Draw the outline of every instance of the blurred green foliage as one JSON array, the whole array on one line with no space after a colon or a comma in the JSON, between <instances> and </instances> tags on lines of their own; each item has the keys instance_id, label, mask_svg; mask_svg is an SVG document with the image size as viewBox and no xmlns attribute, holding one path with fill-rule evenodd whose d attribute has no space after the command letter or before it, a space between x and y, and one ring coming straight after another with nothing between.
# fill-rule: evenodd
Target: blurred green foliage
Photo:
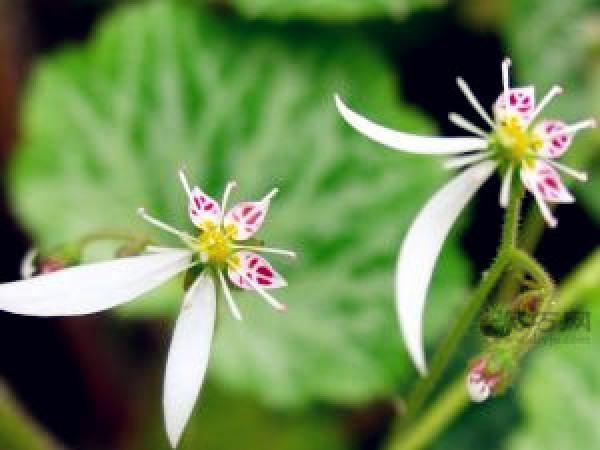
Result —
<instances>
[{"instance_id":1,"label":"blurred green foliage","mask_svg":"<svg viewBox=\"0 0 600 450\"><path fill-rule=\"evenodd\" d=\"M340 450L348 448L343 427L335 415L331 415L328 411L317 408L301 413L290 414L269 410L254 399L246 396L228 394L210 383L202 389L200 404L190 421L179 448L183 450L188 449L217 450L243 448L247 450L305 450L308 444L312 450ZM146 431L128 445L128 450L170 450L170 446L164 437L161 412L156 407L144 425Z\"/></svg>"},{"instance_id":2,"label":"blurred green foliage","mask_svg":"<svg viewBox=\"0 0 600 450\"><path fill-rule=\"evenodd\" d=\"M597 344L600 340L600 278L597 271L588 273L595 283L590 283L587 289L578 292L578 302L584 305L575 314L570 328L555 331L534 354L518 387L519 403L525 415L525 421L513 434L508 441L506 448L512 450L525 450L534 449L557 450L566 448L592 450L600 448L600 419L597 412L600 399L600 379L598 375L600 368Z\"/></svg>"},{"instance_id":3,"label":"blurred green foliage","mask_svg":"<svg viewBox=\"0 0 600 450\"><path fill-rule=\"evenodd\" d=\"M279 292L279 298L290 306L287 314L279 316L252 294L236 295L246 320L237 323L222 311L210 370L215 379L235 390L253 392L266 402L282 406L300 406L320 400L353 405L393 393L415 373L401 347L393 303L393 266L399 242L420 206L445 177L437 162L430 159L400 155L369 142L347 126L337 115L331 95L338 90L352 105L386 123L421 132L433 132L430 123L416 110L395 100L394 77L376 47L360 36L304 26L292 27L256 26L178 4L154 3L126 8L107 19L86 47L63 51L42 62L35 72L24 111L24 139L12 168L13 202L24 224L42 246L68 241L96 228L119 227L155 233L134 214L140 204L161 219L187 229L186 200L175 174L180 165L187 166L193 180L217 197L228 178L239 181L239 198L258 198L274 185L282 187L261 235L270 243L296 249L301 257L295 265L274 261L289 278L289 287ZM456 309L465 292L468 267L454 240L449 240L433 286L427 319L428 343L446 327L449 312ZM123 309L129 316L173 314L179 306L180 284L173 284L165 291ZM161 243L170 237L154 234Z\"/></svg>"},{"instance_id":4,"label":"blurred green foliage","mask_svg":"<svg viewBox=\"0 0 600 450\"><path fill-rule=\"evenodd\" d=\"M0 385L0 448L8 450L60 450L64 447L59 446L45 431L41 429L38 425L21 407L17 402L6 385L2 382Z\"/></svg>"},{"instance_id":5,"label":"blurred green foliage","mask_svg":"<svg viewBox=\"0 0 600 450\"><path fill-rule=\"evenodd\" d=\"M405 392L414 374L400 343L393 302L393 267L398 244L422 203L446 178L435 160L393 153L362 138L339 119L333 107L332 94L339 91L352 106L383 123L410 131L433 133L432 123L396 93L394 71L380 51L381 44L366 37L359 28L333 29L303 21L346 22L377 18L400 19L412 12L443 3L439 0L226 0L193 7L187 2L159 2L123 7L108 17L86 45L62 50L39 63L30 82L23 114L23 139L12 166L10 184L14 207L23 223L41 246L60 245L104 226L148 233L162 243L171 239L145 226L134 213L138 206L179 227L190 228L185 216L185 200L175 173L184 164L194 180L217 199L228 178L239 181L239 199L258 198L275 184L281 188L261 236L273 244L296 249L301 259L293 265L270 258L289 279L290 287L277 293L290 309L286 315L277 315L252 295L236 294L246 320L240 325L222 310L210 370L210 378L181 448L246 448L288 450L349 448L341 437L339 417L317 406L324 402L357 405L400 391ZM534 355L523 379L502 402L493 401L466 415L455 429L444 436L438 448L470 447L523 449L594 449L598 442L598 366L594 344L544 348ZM548 107L547 116L574 120L600 114L600 21L594 13L595 0L514 0L505 3L505 15L499 20L517 80L536 85L538 99L552 84L561 83L567 92ZM447 243L434 280L426 318L428 344L445 329L466 292L469 267L459 248L455 232ZM585 131L577 139L567 158L576 166L588 167L592 181L576 188L600 221L600 133ZM172 317L180 305L181 279L121 309L122 318ZM158 409L150 412L149 427L133 448L167 448ZM593 306L592 343L598 339L598 311ZM216 3L236 9L241 17L217 11ZM515 434L508 433L516 421L521 422ZM289 412L301 405L307 410Z\"/></svg>"},{"instance_id":6,"label":"blurred green foliage","mask_svg":"<svg viewBox=\"0 0 600 450\"><path fill-rule=\"evenodd\" d=\"M390 18L398 20L404 18L410 13L425 8L443 5L447 0L351 0L345 1L331 0L195 0L200 2L205 1L221 5L232 6L244 16L251 19L259 18L280 21L306 19L328 22L346 22L377 18Z\"/></svg>"}]
</instances>

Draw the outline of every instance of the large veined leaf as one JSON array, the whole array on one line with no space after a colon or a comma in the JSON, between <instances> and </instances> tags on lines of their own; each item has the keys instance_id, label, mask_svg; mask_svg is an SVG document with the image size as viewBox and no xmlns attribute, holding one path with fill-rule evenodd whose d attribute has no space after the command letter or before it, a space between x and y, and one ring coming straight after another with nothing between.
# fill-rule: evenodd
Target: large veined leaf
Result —
<instances>
[{"instance_id":1,"label":"large veined leaf","mask_svg":"<svg viewBox=\"0 0 600 450\"><path fill-rule=\"evenodd\" d=\"M446 0L356 0L348 1L326 0L225 0L224 4L232 6L244 16L248 18L264 18L279 21L294 19L307 19L331 22L340 22L355 21L363 19L384 18L388 17L397 20L402 19L412 12L423 8L437 6L444 4Z\"/></svg>"},{"instance_id":2,"label":"large veined leaf","mask_svg":"<svg viewBox=\"0 0 600 450\"><path fill-rule=\"evenodd\" d=\"M87 46L60 52L39 65L32 81L24 113L24 138L13 164L11 182L14 206L27 229L44 247L71 240L101 227L143 230L164 244L172 238L145 225L134 213L141 204L160 219L191 231L185 212L186 200L175 173L184 164L193 180L218 198L227 179L238 180L240 198L257 199L275 185L281 188L260 236L271 244L296 249L300 256L297 264L270 258L288 278L289 287L276 293L290 307L286 315L274 312L254 295L239 292L236 296L246 320L235 323L223 309L210 368L214 377L228 386L257 393L263 400L283 405L300 404L319 399L353 404L391 393L414 373L401 346L393 304L393 270L398 246L413 216L444 178L439 163L428 158L405 156L372 144L348 127L336 114L331 95L337 90L354 106L388 124L420 132L432 132L425 119L412 108L397 103L393 77L378 51L355 36L312 29L257 28L180 4L156 3L126 8L107 20ZM432 289L426 324L429 341L449 324L465 292L467 266L452 238L447 244ZM180 306L181 284L176 282L154 296L131 304L124 312L130 316L173 314Z\"/></svg>"},{"instance_id":3,"label":"large veined leaf","mask_svg":"<svg viewBox=\"0 0 600 450\"><path fill-rule=\"evenodd\" d=\"M600 118L600 25L597 15L597 3L593 0L528 0L510 3L505 31L505 35L515 61L515 68L520 80L537 85L539 99L552 84L562 85L566 93L555 100L543 113L548 117L559 118L571 122L590 117ZM586 130L578 136L565 158L576 166L584 166L591 173L590 182L576 187L589 210L600 220L600 206L597 195L600 184L600 130Z\"/></svg>"}]
</instances>

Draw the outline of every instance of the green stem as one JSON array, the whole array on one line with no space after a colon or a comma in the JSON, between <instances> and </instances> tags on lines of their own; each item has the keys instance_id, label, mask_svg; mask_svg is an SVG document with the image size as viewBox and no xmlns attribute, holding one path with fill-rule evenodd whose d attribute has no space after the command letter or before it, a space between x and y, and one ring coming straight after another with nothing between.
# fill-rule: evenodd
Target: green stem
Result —
<instances>
[{"instance_id":1,"label":"green stem","mask_svg":"<svg viewBox=\"0 0 600 450\"><path fill-rule=\"evenodd\" d=\"M554 284L551 277L539 263L525 251L518 249L514 249L511 253L511 262L530 274L549 295L554 290Z\"/></svg>"},{"instance_id":2,"label":"green stem","mask_svg":"<svg viewBox=\"0 0 600 450\"><path fill-rule=\"evenodd\" d=\"M453 419L467 406L468 402L464 387L464 373L441 393L438 400L417 423L413 424L406 434L402 435L397 432L393 433L388 446L389 450L418 450L432 441L446 426ZM591 290L600 288L600 249L598 249L570 276L561 284L561 288L557 293L555 299L557 312L563 313L577 306L582 300L585 294ZM528 213L524 221L522 232L520 236L520 247L527 252L532 252L536 248L545 228L545 223L536 207L532 208ZM511 279L504 283L497 296L497 302L505 302L516 295L520 282L516 279ZM579 153L571 153L571 155L579 155L578 161L568 161L574 165L582 167L589 165L592 159L598 157L592 151L594 147L590 146L590 151ZM503 232L503 241L512 241L512 245L516 248L516 230L513 239L506 239ZM509 221L516 226L518 219L517 215ZM508 212L504 227L506 231L509 220ZM517 185L521 186L521 182L517 181ZM512 221L517 218L517 222Z\"/></svg>"},{"instance_id":3,"label":"green stem","mask_svg":"<svg viewBox=\"0 0 600 450\"><path fill-rule=\"evenodd\" d=\"M501 241L497 257L478 285L465 308L460 315L434 355L428 376L418 382L407 401L408 418L413 418L417 415L446 369L450 359L486 300L502 275L509 262L516 243L520 209L524 191L522 186L519 182L517 186L513 191L506 212Z\"/></svg>"},{"instance_id":4,"label":"green stem","mask_svg":"<svg viewBox=\"0 0 600 450\"><path fill-rule=\"evenodd\" d=\"M440 394L438 399L421 418L402 434L394 434L386 450L420 450L434 440L447 426L453 420L470 404L464 385L466 374L462 374L453 380L451 384ZM580 265L562 284L555 297L557 312L563 313L576 307L584 299L586 294L600 288L600 247Z\"/></svg>"},{"instance_id":5,"label":"green stem","mask_svg":"<svg viewBox=\"0 0 600 450\"><path fill-rule=\"evenodd\" d=\"M387 450L417 450L423 448L431 440L432 436L437 436L444 428L448 422L448 418L459 415L468 405L468 398L465 386L465 375L454 380L445 390L440 396L439 400L428 410L426 415L420 420L404 434L397 434L387 447Z\"/></svg>"},{"instance_id":6,"label":"green stem","mask_svg":"<svg viewBox=\"0 0 600 450\"><path fill-rule=\"evenodd\" d=\"M139 237L131 233L121 230L105 229L89 233L82 237L77 243L81 248L85 247L91 244L101 241L126 241L139 239Z\"/></svg>"}]
</instances>

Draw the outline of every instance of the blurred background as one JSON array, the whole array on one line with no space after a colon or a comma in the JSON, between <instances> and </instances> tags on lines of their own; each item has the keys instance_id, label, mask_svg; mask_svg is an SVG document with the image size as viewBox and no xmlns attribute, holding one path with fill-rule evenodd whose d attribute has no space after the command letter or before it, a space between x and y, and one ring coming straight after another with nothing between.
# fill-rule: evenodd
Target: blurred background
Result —
<instances>
[{"instance_id":1,"label":"blurred background","mask_svg":"<svg viewBox=\"0 0 600 450\"><path fill-rule=\"evenodd\" d=\"M511 55L515 85L536 84L538 99L556 82L566 90L545 112L569 122L600 115L600 7L596 0L225 0L205 1L0 0L0 249L0 281L16 280L24 253L33 246L48 252L99 230L124 230L168 244L170 239L141 224L135 212L140 205L167 222L188 228L176 170L184 164L195 182L217 198L228 179L238 180L240 198L257 198L275 184L281 188L261 237L274 245L296 249L301 256L297 264L273 260L291 285L278 295L290 307L286 317L278 316L253 296L237 295L246 320L237 324L222 310L207 381L181 445L181 449L272 450L463 449L600 449L600 362L597 345L600 341L598 246L600 215L600 136L597 131L580 134L565 160L590 172L590 183L573 187L579 202L558 208L559 228L545 233L535 209L525 210L525 241L559 283L568 280L561 294L573 307L591 312L592 324L586 342L549 344L532 352L515 384L505 396L482 405L462 406L447 424L418 445L389 440L390 431L402 415L402 401L417 377L400 342L393 305L393 270L397 249L412 219L427 198L449 178L438 159L393 153L360 137L337 116L331 96L338 91L353 107L379 122L411 132L461 135L446 119L451 110L480 123L454 84L456 76L464 76L484 105L491 105L501 89L500 61ZM181 279L117 311L82 318L40 319L0 314L0 450L69 449L168 449L160 410L161 383L173 320L181 302ZM479 193L450 235L434 278L425 321L429 354L494 256L503 214L497 204L498 180L492 180ZM473 336L461 348L445 382L449 382L481 346ZM86 247L86 261L114 256L115 244ZM576 276L582 263L587 269L584 282Z\"/></svg>"}]
</instances>

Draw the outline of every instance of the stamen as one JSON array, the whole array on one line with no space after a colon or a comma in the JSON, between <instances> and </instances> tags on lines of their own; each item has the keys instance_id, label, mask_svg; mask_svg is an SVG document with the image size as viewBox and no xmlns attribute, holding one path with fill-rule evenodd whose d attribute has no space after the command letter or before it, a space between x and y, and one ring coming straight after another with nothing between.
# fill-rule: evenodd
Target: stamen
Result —
<instances>
[{"instance_id":1,"label":"stamen","mask_svg":"<svg viewBox=\"0 0 600 450\"><path fill-rule=\"evenodd\" d=\"M238 275L246 282L269 304L275 309L282 312L286 311L287 307L279 302L259 285L249 278L243 272L234 269L236 274ZM234 267L234 264L229 263L230 267Z\"/></svg>"},{"instance_id":2,"label":"stamen","mask_svg":"<svg viewBox=\"0 0 600 450\"><path fill-rule=\"evenodd\" d=\"M276 254L288 257L291 259L296 259L297 255L295 252L287 250L281 249L273 248L258 246L234 245L231 247L236 250L248 250L258 252Z\"/></svg>"},{"instance_id":3,"label":"stamen","mask_svg":"<svg viewBox=\"0 0 600 450\"><path fill-rule=\"evenodd\" d=\"M492 153L488 151L486 152L480 152L472 154L457 157L447 160L444 164L444 169L455 169L463 167L480 161L486 159L490 157Z\"/></svg>"},{"instance_id":4,"label":"stamen","mask_svg":"<svg viewBox=\"0 0 600 450\"><path fill-rule=\"evenodd\" d=\"M544 159L544 161L555 167L557 169L561 171L575 179L582 182L586 182L588 180L588 176L586 172L578 171L560 163L549 159Z\"/></svg>"},{"instance_id":5,"label":"stamen","mask_svg":"<svg viewBox=\"0 0 600 450\"><path fill-rule=\"evenodd\" d=\"M462 129L487 139L487 134L481 129L466 119L462 116L453 112L449 114L449 119L453 124Z\"/></svg>"},{"instance_id":6,"label":"stamen","mask_svg":"<svg viewBox=\"0 0 600 450\"><path fill-rule=\"evenodd\" d=\"M20 274L22 279L29 279L33 277L36 272L36 268L35 261L39 253L37 248L32 248L27 251L22 260L20 267Z\"/></svg>"},{"instance_id":7,"label":"stamen","mask_svg":"<svg viewBox=\"0 0 600 450\"><path fill-rule=\"evenodd\" d=\"M157 227L177 236L188 245L193 245L195 242L194 238L188 234L173 227L147 214L144 208L139 208L137 212L142 218Z\"/></svg>"},{"instance_id":8,"label":"stamen","mask_svg":"<svg viewBox=\"0 0 600 450\"><path fill-rule=\"evenodd\" d=\"M240 321L242 320L242 316L232 296L222 271L217 271L219 277L223 292L227 302L229 308L232 315L235 319Z\"/></svg>"},{"instance_id":9,"label":"stamen","mask_svg":"<svg viewBox=\"0 0 600 450\"><path fill-rule=\"evenodd\" d=\"M551 100L556 96L562 94L563 90L559 85L554 85L542 99L538 104L534 110L529 120L529 123L532 123L533 121Z\"/></svg>"},{"instance_id":10,"label":"stamen","mask_svg":"<svg viewBox=\"0 0 600 450\"><path fill-rule=\"evenodd\" d=\"M550 228L555 228L557 225L557 219L553 215L550 209L546 203L540 195L540 194L534 192L533 194L542 215L545 220Z\"/></svg>"},{"instance_id":11,"label":"stamen","mask_svg":"<svg viewBox=\"0 0 600 450\"><path fill-rule=\"evenodd\" d=\"M188 182L186 173L185 168L182 167L178 172L180 180L186 193L191 200L192 197L192 192L191 190Z\"/></svg>"},{"instance_id":12,"label":"stamen","mask_svg":"<svg viewBox=\"0 0 600 450\"><path fill-rule=\"evenodd\" d=\"M499 202L502 208L507 208L509 201L513 175L514 171L514 164L511 164L504 175L500 192Z\"/></svg>"},{"instance_id":13,"label":"stamen","mask_svg":"<svg viewBox=\"0 0 600 450\"><path fill-rule=\"evenodd\" d=\"M278 193L279 189L278 188L274 188L264 197L262 201L265 202L270 202L274 196Z\"/></svg>"},{"instance_id":14,"label":"stamen","mask_svg":"<svg viewBox=\"0 0 600 450\"><path fill-rule=\"evenodd\" d=\"M237 183L234 181L229 181L226 186L223 195L221 205L221 222L226 212L227 205L231 192L237 187Z\"/></svg>"},{"instance_id":15,"label":"stamen","mask_svg":"<svg viewBox=\"0 0 600 450\"><path fill-rule=\"evenodd\" d=\"M573 134L581 130L589 128L596 128L597 124L596 119L587 119L568 126L558 131L546 135L545 140L549 140L567 134Z\"/></svg>"},{"instance_id":16,"label":"stamen","mask_svg":"<svg viewBox=\"0 0 600 450\"><path fill-rule=\"evenodd\" d=\"M466 82L460 77L458 77L457 82L458 86L465 96L473 108L476 110L486 123L488 123L491 127L495 129L495 125L491 118L486 112L470 89Z\"/></svg>"},{"instance_id":17,"label":"stamen","mask_svg":"<svg viewBox=\"0 0 600 450\"><path fill-rule=\"evenodd\" d=\"M145 247L145 251L149 253L161 253L173 251L173 249L168 247L156 246L150 245Z\"/></svg>"},{"instance_id":18,"label":"stamen","mask_svg":"<svg viewBox=\"0 0 600 450\"><path fill-rule=\"evenodd\" d=\"M510 68L512 63L510 58L505 58L502 63L502 74L503 94L506 107L508 110L509 100L509 92L510 88L509 73Z\"/></svg>"}]
</instances>

